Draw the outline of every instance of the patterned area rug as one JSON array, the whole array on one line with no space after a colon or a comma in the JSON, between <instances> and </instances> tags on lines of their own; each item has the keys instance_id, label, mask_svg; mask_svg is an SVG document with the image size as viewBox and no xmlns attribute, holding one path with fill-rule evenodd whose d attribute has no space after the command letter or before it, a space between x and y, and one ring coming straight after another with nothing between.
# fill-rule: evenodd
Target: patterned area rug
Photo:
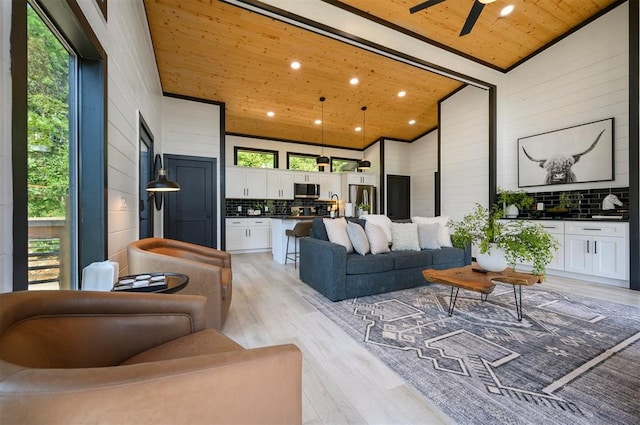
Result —
<instances>
[{"instance_id":1,"label":"patterned area rug","mask_svg":"<svg viewBox=\"0 0 640 425\"><path fill-rule=\"evenodd\" d=\"M479 294L461 290L452 317L447 316L450 288L440 284L332 303L320 294L304 297L313 305L403 377L458 424L640 424L640 309L545 290L543 284L523 289L523 320L518 322L515 310L513 289L510 285L498 285L486 302L481 302Z\"/></svg>"}]
</instances>

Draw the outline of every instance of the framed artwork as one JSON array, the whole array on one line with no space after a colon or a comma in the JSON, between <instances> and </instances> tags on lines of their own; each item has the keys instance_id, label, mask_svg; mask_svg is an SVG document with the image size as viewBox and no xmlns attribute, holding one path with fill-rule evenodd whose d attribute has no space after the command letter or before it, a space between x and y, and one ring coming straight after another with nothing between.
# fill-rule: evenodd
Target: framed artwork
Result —
<instances>
[{"instance_id":1,"label":"framed artwork","mask_svg":"<svg viewBox=\"0 0 640 425\"><path fill-rule=\"evenodd\" d=\"M562 184L571 184L614 180L614 117L588 123L518 139L518 187L544 186Z\"/></svg>"}]
</instances>

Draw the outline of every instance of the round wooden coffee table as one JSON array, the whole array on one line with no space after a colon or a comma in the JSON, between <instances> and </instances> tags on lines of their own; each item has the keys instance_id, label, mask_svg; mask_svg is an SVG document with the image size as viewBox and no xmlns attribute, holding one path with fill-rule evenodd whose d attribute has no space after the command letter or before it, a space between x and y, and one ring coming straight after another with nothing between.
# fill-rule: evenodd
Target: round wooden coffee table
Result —
<instances>
[{"instance_id":1,"label":"round wooden coffee table","mask_svg":"<svg viewBox=\"0 0 640 425\"><path fill-rule=\"evenodd\" d=\"M142 292L165 293L174 293L179 291L185 287L189 282L189 278L187 275L169 272L156 272L119 277L118 281L112 289L112 292Z\"/></svg>"}]
</instances>

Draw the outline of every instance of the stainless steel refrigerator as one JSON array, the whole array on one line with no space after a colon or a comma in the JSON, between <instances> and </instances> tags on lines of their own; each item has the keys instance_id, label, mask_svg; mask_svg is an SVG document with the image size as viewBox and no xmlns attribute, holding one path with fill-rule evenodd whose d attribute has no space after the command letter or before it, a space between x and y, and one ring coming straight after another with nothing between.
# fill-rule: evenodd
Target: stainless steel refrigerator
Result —
<instances>
[{"instance_id":1,"label":"stainless steel refrigerator","mask_svg":"<svg viewBox=\"0 0 640 425\"><path fill-rule=\"evenodd\" d=\"M354 212L358 209L360 204L366 204L370 206L370 214L378 214L376 187L369 185L349 185L349 203L353 204Z\"/></svg>"}]
</instances>

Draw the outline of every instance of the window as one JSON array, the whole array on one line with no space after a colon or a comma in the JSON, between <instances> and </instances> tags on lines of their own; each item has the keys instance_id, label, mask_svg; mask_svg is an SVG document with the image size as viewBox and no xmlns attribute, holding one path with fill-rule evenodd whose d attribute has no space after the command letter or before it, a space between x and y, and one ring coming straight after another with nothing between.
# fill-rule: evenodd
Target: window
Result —
<instances>
[{"instance_id":1,"label":"window","mask_svg":"<svg viewBox=\"0 0 640 425\"><path fill-rule=\"evenodd\" d=\"M250 148L234 147L234 164L238 166L261 168L278 168L278 151L264 150Z\"/></svg>"},{"instance_id":2,"label":"window","mask_svg":"<svg viewBox=\"0 0 640 425\"><path fill-rule=\"evenodd\" d=\"M357 171L358 165L359 160L344 158L331 157L331 171L334 173L340 173L344 172Z\"/></svg>"},{"instance_id":3,"label":"window","mask_svg":"<svg viewBox=\"0 0 640 425\"><path fill-rule=\"evenodd\" d=\"M80 287L80 270L90 263L106 260L106 114L105 109L106 89L105 54L80 11L62 7L49 8L36 0L22 3L14 2L11 17L12 121L13 241L13 289L76 289Z\"/></svg>"},{"instance_id":4,"label":"window","mask_svg":"<svg viewBox=\"0 0 640 425\"><path fill-rule=\"evenodd\" d=\"M299 153L295 153L287 152L287 168L291 170L304 171L318 171L318 167L316 163L316 159L317 155L305 154Z\"/></svg>"}]
</instances>

